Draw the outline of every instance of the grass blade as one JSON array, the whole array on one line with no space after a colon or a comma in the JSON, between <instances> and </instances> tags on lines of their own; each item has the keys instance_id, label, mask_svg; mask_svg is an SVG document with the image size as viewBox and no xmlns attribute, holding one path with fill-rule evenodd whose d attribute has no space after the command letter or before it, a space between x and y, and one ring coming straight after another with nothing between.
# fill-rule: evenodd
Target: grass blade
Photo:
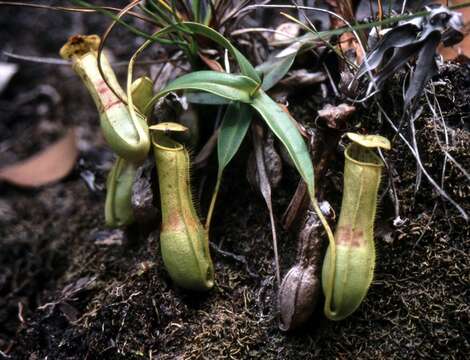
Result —
<instances>
[{"instance_id":1,"label":"grass blade","mask_svg":"<svg viewBox=\"0 0 470 360\"><path fill-rule=\"evenodd\" d=\"M192 7L193 17L196 22L201 22L201 0L192 0L191 3Z\"/></svg>"},{"instance_id":2,"label":"grass blade","mask_svg":"<svg viewBox=\"0 0 470 360\"><path fill-rule=\"evenodd\" d=\"M218 32L209 27L202 24L197 23L193 22L182 22L180 28L183 27L183 28L199 35L205 36L228 50L238 63L242 74L250 78L257 83L261 83L261 79L255 69L242 53L231 44L229 40L228 40Z\"/></svg>"}]
</instances>

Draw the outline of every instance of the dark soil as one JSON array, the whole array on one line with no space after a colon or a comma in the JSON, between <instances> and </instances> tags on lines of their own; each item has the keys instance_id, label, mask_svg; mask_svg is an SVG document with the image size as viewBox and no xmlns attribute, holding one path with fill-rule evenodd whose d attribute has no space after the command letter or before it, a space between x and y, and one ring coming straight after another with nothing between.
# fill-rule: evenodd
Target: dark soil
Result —
<instances>
[{"instance_id":1,"label":"dark soil","mask_svg":"<svg viewBox=\"0 0 470 360\"><path fill-rule=\"evenodd\" d=\"M466 359L470 351L470 229L453 207L440 198L424 177L419 188L415 192L416 163L408 149L398 140L389 157L404 225L393 227L393 202L385 191L390 176L384 176L376 243L378 256L375 279L364 303L352 316L342 322L330 322L323 316L321 303L307 327L289 335L278 330L277 290L269 218L262 199L245 180L246 153L239 156L227 170L211 234L212 252L216 273L216 287L206 295L184 292L173 285L163 266L159 251L158 230L151 233L132 227L124 232L105 229L103 216L104 180L112 159L99 134L96 111L78 79L69 68L21 62L20 70L0 99L0 146L10 143L0 155L2 165L21 159L44 147L63 133L66 127L75 126L81 142L81 158L73 172L57 184L34 190L21 189L0 183L0 358L23 359L328 359ZM98 15L76 15L2 7L0 17L0 49L24 54L54 57L67 36L77 32L101 33L108 22ZM466 169L470 169L468 116L470 112L470 64L446 64L441 68L434 92L441 105L450 141L446 149ZM436 140L436 132L442 140L444 128L434 121L428 107L415 124L423 163L440 182L444 155ZM443 182L448 193L470 213L470 184L455 166L448 162ZM325 101L318 98L319 88L291 97L291 109L297 119L306 125L313 124L318 107ZM342 163L338 155L325 178L318 180L335 209L339 209ZM279 219L295 189L298 175L286 166L280 189L274 192L276 214ZM392 137L393 133L387 124L372 117L377 112L372 104L370 109L360 107L350 122ZM118 30L109 44L117 59L126 59L137 44L127 32ZM286 272L294 261L296 233L279 233L282 273ZM396 98L392 85L384 95L384 106L395 116L388 98ZM40 91L45 85L58 94L56 101ZM94 174L94 190L84 181Z\"/></svg>"}]
</instances>

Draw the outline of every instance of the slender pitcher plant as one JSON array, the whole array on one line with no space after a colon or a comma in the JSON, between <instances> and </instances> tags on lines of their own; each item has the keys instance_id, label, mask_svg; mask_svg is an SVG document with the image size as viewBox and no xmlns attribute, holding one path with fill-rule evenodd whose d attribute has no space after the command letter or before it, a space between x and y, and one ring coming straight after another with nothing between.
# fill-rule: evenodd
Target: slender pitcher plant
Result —
<instances>
[{"instance_id":1,"label":"slender pitcher plant","mask_svg":"<svg viewBox=\"0 0 470 360\"><path fill-rule=\"evenodd\" d=\"M377 206L377 194L379 188L383 163L379 156L370 148L379 148L390 149L390 141L378 135L363 135L348 133L348 137L353 141L345 150L345 162L342 206L336 229L334 244L330 244L325 256L322 273L322 284L326 299L324 310L326 316L332 320L342 320L354 312L359 306L365 297L372 281L374 273L375 263L374 224Z\"/></svg>"},{"instance_id":2,"label":"slender pitcher plant","mask_svg":"<svg viewBox=\"0 0 470 360\"><path fill-rule=\"evenodd\" d=\"M153 150L157 168L161 202L162 222L160 236L160 244L163 260L171 278L180 286L187 289L201 291L209 290L214 284L214 271L209 250L208 233L200 221L194 206L190 182L190 158L188 152L183 145L169 137L168 133L187 131L188 129L181 125L174 123L161 123L151 127Z\"/></svg>"},{"instance_id":3,"label":"slender pitcher plant","mask_svg":"<svg viewBox=\"0 0 470 360\"><path fill-rule=\"evenodd\" d=\"M130 110L126 105L126 95L119 84L108 60L105 55L101 55L101 65L106 82L98 68L97 51L99 47L100 39L97 35L77 35L71 37L67 43L60 49L60 54L63 58L72 60L73 68L83 81L94 101L100 116L100 123L103 134L108 144L120 157L133 162L142 162L147 156L150 147L150 143L146 121L143 115L139 111L135 117L131 116Z\"/></svg>"}]
</instances>

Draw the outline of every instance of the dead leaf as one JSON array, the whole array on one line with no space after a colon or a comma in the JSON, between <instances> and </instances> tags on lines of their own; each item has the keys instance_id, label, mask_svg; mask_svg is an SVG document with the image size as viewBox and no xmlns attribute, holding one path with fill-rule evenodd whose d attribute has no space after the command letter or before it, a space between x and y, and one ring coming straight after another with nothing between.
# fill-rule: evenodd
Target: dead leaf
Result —
<instances>
[{"instance_id":1,"label":"dead leaf","mask_svg":"<svg viewBox=\"0 0 470 360\"><path fill-rule=\"evenodd\" d=\"M349 50L353 50L355 55L356 63L358 64L362 63L363 60L365 55L363 50L361 46L359 44L356 38L353 34L348 32L341 35L339 39L339 44L343 52L343 53L347 53Z\"/></svg>"},{"instance_id":2,"label":"dead leaf","mask_svg":"<svg viewBox=\"0 0 470 360\"><path fill-rule=\"evenodd\" d=\"M301 179L298 184L295 192L286 210L283 215L282 219L282 223L283 227L286 231L289 231L296 221L300 218L300 214L303 214L306 210L309 204L309 200L308 195L306 183Z\"/></svg>"},{"instance_id":3,"label":"dead leaf","mask_svg":"<svg viewBox=\"0 0 470 360\"><path fill-rule=\"evenodd\" d=\"M272 189L278 188L282 179L283 172L282 159L275 148L274 141L274 137L272 133L269 133L261 139L260 139L265 167L267 177ZM248 156L246 176L247 174L247 179L251 186L256 189L260 188L260 179L258 174L259 170L257 168L257 161L254 151Z\"/></svg>"},{"instance_id":4,"label":"dead leaf","mask_svg":"<svg viewBox=\"0 0 470 360\"><path fill-rule=\"evenodd\" d=\"M208 67L212 70L218 72L225 72L224 68L220 64L218 61L211 59L208 57L200 53L199 52L199 56Z\"/></svg>"},{"instance_id":5,"label":"dead leaf","mask_svg":"<svg viewBox=\"0 0 470 360\"><path fill-rule=\"evenodd\" d=\"M274 42L278 42L291 40L294 39L299 36L300 32L300 27L297 23L291 22L286 22L281 24L276 28L276 29L272 39Z\"/></svg>"},{"instance_id":6,"label":"dead leaf","mask_svg":"<svg viewBox=\"0 0 470 360\"><path fill-rule=\"evenodd\" d=\"M156 164L149 159L147 159L144 164L138 168L132 187L131 203L135 219L139 224L148 224L157 222L160 215L158 209L154 205L154 199L151 179L152 175L155 171L154 166Z\"/></svg>"},{"instance_id":7,"label":"dead leaf","mask_svg":"<svg viewBox=\"0 0 470 360\"><path fill-rule=\"evenodd\" d=\"M192 166L197 169L206 166L208 162L210 157L217 146L217 143L219 132L218 128L211 136L207 141L199 152L195 157L192 163Z\"/></svg>"},{"instance_id":8,"label":"dead leaf","mask_svg":"<svg viewBox=\"0 0 470 360\"><path fill-rule=\"evenodd\" d=\"M470 7L466 7L455 11L457 11L462 14L463 18L464 26L462 30L464 35L464 39L459 43L451 47L444 47L442 44L439 48L439 53L443 56L445 60L451 60L463 55L468 58L470 58ZM455 5L462 4L468 2L468 0L454 0L451 5ZM440 4L447 5L447 0L440 0Z\"/></svg>"},{"instance_id":9,"label":"dead leaf","mask_svg":"<svg viewBox=\"0 0 470 360\"><path fill-rule=\"evenodd\" d=\"M353 4L353 0L326 0L326 3L330 6L330 10L335 13L339 15L348 21L348 22L353 23L355 20L354 10L357 4ZM339 45L344 53L351 49L353 49L356 55L356 59L357 63L361 63L365 55L357 40L353 34L348 32L341 35L339 39ZM331 28L334 29L342 27L346 25L342 20L335 16L330 17L331 24Z\"/></svg>"},{"instance_id":10,"label":"dead leaf","mask_svg":"<svg viewBox=\"0 0 470 360\"><path fill-rule=\"evenodd\" d=\"M252 128L253 142L258 176L259 180L259 187L262 195L266 203L269 212L271 227L274 253L276 270L276 274L277 284L280 285L281 280L280 275L280 271L277 240L277 235L273 210L272 203L272 198L271 185L267 173L265 160L262 147L263 129L259 124L253 123Z\"/></svg>"},{"instance_id":11,"label":"dead leaf","mask_svg":"<svg viewBox=\"0 0 470 360\"><path fill-rule=\"evenodd\" d=\"M346 125L346 120L356 111L355 107L344 103L336 106L330 104L326 104L321 110L318 110L318 114L320 118L326 120L327 126L333 129L344 129Z\"/></svg>"},{"instance_id":12,"label":"dead leaf","mask_svg":"<svg viewBox=\"0 0 470 360\"><path fill-rule=\"evenodd\" d=\"M64 137L59 140L40 152L27 159L5 167L0 170L0 179L19 186L26 187L37 187L59 181L67 175L73 168L78 156L78 152L74 130L69 130Z\"/></svg>"},{"instance_id":13,"label":"dead leaf","mask_svg":"<svg viewBox=\"0 0 470 360\"><path fill-rule=\"evenodd\" d=\"M355 19L354 12L355 7L351 0L326 0L326 3L330 6L330 10L335 13L341 16L345 19L350 22ZM331 18L332 28L337 28L341 27L345 25L343 21L337 17L333 16Z\"/></svg>"},{"instance_id":14,"label":"dead leaf","mask_svg":"<svg viewBox=\"0 0 470 360\"><path fill-rule=\"evenodd\" d=\"M320 71L318 72L310 72L305 69L295 70L291 71L287 77L280 81L280 85L288 87L293 87L308 86L319 83L324 82L327 78L326 74Z\"/></svg>"}]
</instances>

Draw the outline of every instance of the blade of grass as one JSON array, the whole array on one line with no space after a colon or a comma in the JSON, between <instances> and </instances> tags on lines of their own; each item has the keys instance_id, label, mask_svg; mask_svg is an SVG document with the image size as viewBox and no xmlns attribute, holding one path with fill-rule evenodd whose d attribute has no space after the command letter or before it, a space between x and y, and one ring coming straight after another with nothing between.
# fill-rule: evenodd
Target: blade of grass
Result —
<instances>
[{"instance_id":1,"label":"blade of grass","mask_svg":"<svg viewBox=\"0 0 470 360\"><path fill-rule=\"evenodd\" d=\"M133 33L139 36L141 36L147 39L152 39L151 35L148 34L144 32L124 21L112 13L112 12L101 6L98 6L92 5L85 1L81 0L71 0L72 2L77 4L85 8L87 8L92 9L105 15L111 18L115 21L129 30Z\"/></svg>"},{"instance_id":2,"label":"blade of grass","mask_svg":"<svg viewBox=\"0 0 470 360\"><path fill-rule=\"evenodd\" d=\"M95 9L83 8L76 8L63 6L59 6L40 4L26 3L22 2L4 1L0 1L0 6L16 6L34 8L40 9L44 9L56 11L73 12L92 13L99 12ZM147 22L154 23L152 19L135 12L128 12L128 14L134 17ZM119 12L123 9L110 6L101 6L101 8L107 10L117 12Z\"/></svg>"},{"instance_id":3,"label":"blade of grass","mask_svg":"<svg viewBox=\"0 0 470 360\"><path fill-rule=\"evenodd\" d=\"M152 16L157 20L158 20L160 25L163 26L167 26L173 23L171 19L167 14L167 13L160 8L161 7L152 0L148 0L148 1L145 5L141 5L141 8L147 13L151 16ZM170 8L164 7L168 11L172 9Z\"/></svg>"},{"instance_id":4,"label":"blade of grass","mask_svg":"<svg viewBox=\"0 0 470 360\"><path fill-rule=\"evenodd\" d=\"M199 0L192 0L191 2L193 17L194 21L199 23L200 21L201 23L201 1Z\"/></svg>"},{"instance_id":5,"label":"blade of grass","mask_svg":"<svg viewBox=\"0 0 470 360\"><path fill-rule=\"evenodd\" d=\"M228 50L238 63L240 67L241 73L246 76L259 83L261 82L259 75L251 64L241 52L237 49L223 36L220 33L205 25L193 22L182 22L180 28L183 27L188 30L199 35L202 35L210 39Z\"/></svg>"}]
</instances>

